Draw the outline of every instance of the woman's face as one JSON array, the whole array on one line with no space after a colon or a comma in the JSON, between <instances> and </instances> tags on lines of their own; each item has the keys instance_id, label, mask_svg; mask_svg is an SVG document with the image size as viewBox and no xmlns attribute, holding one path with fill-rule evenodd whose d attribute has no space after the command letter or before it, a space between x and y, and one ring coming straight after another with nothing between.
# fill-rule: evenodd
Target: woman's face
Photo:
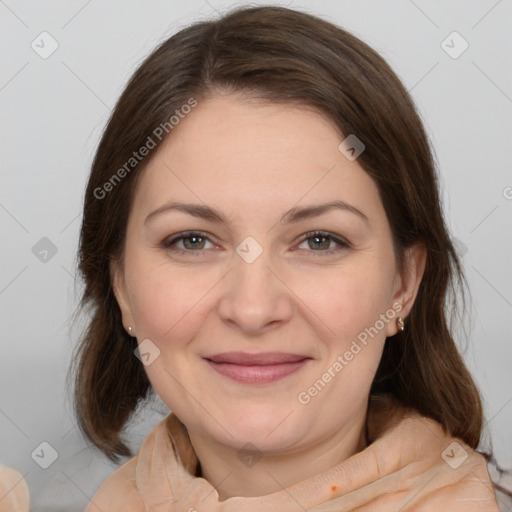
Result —
<instances>
[{"instance_id":1,"label":"woman's face","mask_svg":"<svg viewBox=\"0 0 512 512\"><path fill-rule=\"evenodd\" d=\"M398 273L389 225L375 183L356 161L349 160L338 148L343 138L324 117L308 109L251 103L234 96L216 96L202 102L175 127L170 138L158 150L140 178L128 224L124 263L113 279L125 326L131 326L140 346L148 377L156 392L189 429L229 447L240 448L249 442L261 450L286 452L306 448L344 430L360 428L365 417L370 387L378 366L386 337L397 333L396 317L408 315L421 272ZM190 211L171 207L176 203L187 205ZM325 204L337 202L340 207L322 208Z\"/></svg>"}]
</instances>

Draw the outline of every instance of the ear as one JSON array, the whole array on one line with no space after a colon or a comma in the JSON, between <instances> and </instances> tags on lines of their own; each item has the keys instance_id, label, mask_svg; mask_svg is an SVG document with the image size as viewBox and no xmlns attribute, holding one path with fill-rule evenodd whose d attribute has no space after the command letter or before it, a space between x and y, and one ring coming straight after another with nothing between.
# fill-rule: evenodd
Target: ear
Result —
<instances>
[{"instance_id":1,"label":"ear","mask_svg":"<svg viewBox=\"0 0 512 512\"><path fill-rule=\"evenodd\" d=\"M126 287L123 268L120 262L112 260L110 263L110 273L113 290L122 315L122 320L124 328L128 332L128 326L132 327L132 331L130 335L134 336L136 331L131 308Z\"/></svg>"},{"instance_id":2,"label":"ear","mask_svg":"<svg viewBox=\"0 0 512 512\"><path fill-rule=\"evenodd\" d=\"M427 252L425 245L418 243L413 246L405 250L403 267L397 275L395 281L392 303L391 306L397 313L396 318L401 317L405 319L409 314L416 298L425 269ZM395 321L387 324L386 334L388 337L394 335L399 331Z\"/></svg>"}]
</instances>

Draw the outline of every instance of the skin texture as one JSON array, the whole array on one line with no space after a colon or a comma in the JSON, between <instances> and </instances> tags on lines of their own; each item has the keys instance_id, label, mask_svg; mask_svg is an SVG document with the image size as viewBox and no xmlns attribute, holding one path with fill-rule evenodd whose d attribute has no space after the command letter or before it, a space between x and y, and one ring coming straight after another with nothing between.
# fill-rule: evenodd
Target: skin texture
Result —
<instances>
[{"instance_id":1,"label":"skin texture","mask_svg":"<svg viewBox=\"0 0 512 512\"><path fill-rule=\"evenodd\" d=\"M28 486L22 474L13 468L0 464L0 512L30 512L30 499Z\"/></svg>"},{"instance_id":2,"label":"skin texture","mask_svg":"<svg viewBox=\"0 0 512 512\"><path fill-rule=\"evenodd\" d=\"M203 476L216 487L222 500L234 496L258 496L274 492L325 471L366 446L364 427L370 388L387 338L397 333L396 315L368 340L347 363L306 405L296 398L310 387L349 350L354 340L395 307L405 319L415 298L425 265L425 249L419 245L407 251L405 270L397 269L390 228L375 183L356 161L350 161L337 149L343 137L329 120L311 109L257 102L238 95L216 95L199 103L152 157L138 184L128 223L124 261L112 265L114 288L126 329L129 325L139 344L148 338L161 352L145 369L156 392L186 426L202 467ZM270 384L241 384L213 371L202 357L227 351L296 353L312 358L302 369ZM290 209L325 203L339 199L362 211L368 221L350 211L334 210L289 225L278 221ZM175 211L166 211L145 222L147 215L171 201L207 205L225 214L227 226ZM249 264L235 250L250 235L264 251ZM193 230L204 231L208 239L182 239L167 248L162 244L176 234ZM347 248L330 239L306 239L305 235L318 229L350 243Z\"/></svg>"}]
</instances>

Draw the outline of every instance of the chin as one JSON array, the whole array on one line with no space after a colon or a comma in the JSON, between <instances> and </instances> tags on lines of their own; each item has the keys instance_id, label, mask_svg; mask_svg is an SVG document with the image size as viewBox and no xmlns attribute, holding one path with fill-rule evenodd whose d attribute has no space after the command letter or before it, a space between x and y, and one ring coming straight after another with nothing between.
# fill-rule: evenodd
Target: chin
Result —
<instances>
[{"instance_id":1,"label":"chin","mask_svg":"<svg viewBox=\"0 0 512 512\"><path fill-rule=\"evenodd\" d=\"M292 410L283 413L283 407L277 412L268 411L262 414L252 411L243 410L236 417L229 421L229 431L233 437L229 440L239 447L249 443L253 444L262 450L279 450L295 443L298 439L302 438L301 427L297 422L297 418L292 419L293 413L291 415ZM237 441L233 442L233 438Z\"/></svg>"}]
</instances>

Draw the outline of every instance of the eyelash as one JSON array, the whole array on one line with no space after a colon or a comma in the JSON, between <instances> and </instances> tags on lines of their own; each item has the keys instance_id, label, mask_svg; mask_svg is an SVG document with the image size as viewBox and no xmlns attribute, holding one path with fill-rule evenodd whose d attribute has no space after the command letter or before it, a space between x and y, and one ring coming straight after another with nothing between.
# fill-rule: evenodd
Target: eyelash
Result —
<instances>
[{"instance_id":1,"label":"eyelash","mask_svg":"<svg viewBox=\"0 0 512 512\"><path fill-rule=\"evenodd\" d=\"M336 248L323 251L321 250L317 251L311 250L307 252L317 252L322 253L317 256L327 255L331 255L340 251L352 247L347 241L328 232L322 231L313 231L305 234L300 241L299 245L311 238L318 237L324 237L338 244ZM195 237L199 237L211 242L211 241L206 233L199 231L187 231L189 232L184 232L162 242L162 246L164 249L179 253L185 253L189 254L194 253L201 253L205 250L200 249L196 250L181 249L173 248L171 247L181 240Z\"/></svg>"}]
</instances>

